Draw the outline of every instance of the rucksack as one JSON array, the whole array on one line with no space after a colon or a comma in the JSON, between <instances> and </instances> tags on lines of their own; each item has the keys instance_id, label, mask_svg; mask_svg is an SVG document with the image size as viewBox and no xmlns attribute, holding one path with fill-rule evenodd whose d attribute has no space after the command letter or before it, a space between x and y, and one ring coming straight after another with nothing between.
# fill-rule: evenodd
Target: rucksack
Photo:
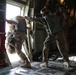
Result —
<instances>
[{"instance_id":1,"label":"rucksack","mask_svg":"<svg viewBox=\"0 0 76 75\"><path fill-rule=\"evenodd\" d=\"M17 24L15 26L15 30L23 32L27 33L25 32L27 32L26 25L26 21L22 20L17 20Z\"/></svg>"}]
</instances>

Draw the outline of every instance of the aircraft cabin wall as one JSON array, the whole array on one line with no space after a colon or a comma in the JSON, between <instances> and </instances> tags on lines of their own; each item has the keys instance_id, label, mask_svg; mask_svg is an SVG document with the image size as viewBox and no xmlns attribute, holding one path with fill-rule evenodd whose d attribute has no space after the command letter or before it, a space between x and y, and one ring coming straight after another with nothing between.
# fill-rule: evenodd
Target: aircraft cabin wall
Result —
<instances>
[{"instance_id":1,"label":"aircraft cabin wall","mask_svg":"<svg viewBox=\"0 0 76 75\"><path fill-rule=\"evenodd\" d=\"M6 0L0 0L0 67L3 66L4 66L8 63L5 62L5 22L6 10Z\"/></svg>"}]
</instances>

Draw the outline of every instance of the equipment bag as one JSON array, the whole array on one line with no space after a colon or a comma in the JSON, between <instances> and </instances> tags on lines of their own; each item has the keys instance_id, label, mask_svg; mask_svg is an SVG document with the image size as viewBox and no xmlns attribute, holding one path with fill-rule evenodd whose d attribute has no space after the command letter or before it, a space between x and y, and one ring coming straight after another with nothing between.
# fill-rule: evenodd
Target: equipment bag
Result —
<instances>
[{"instance_id":1,"label":"equipment bag","mask_svg":"<svg viewBox=\"0 0 76 75\"><path fill-rule=\"evenodd\" d=\"M23 20L17 20L17 24L15 26L15 30L19 31L24 32L26 33L27 29L26 28L26 22Z\"/></svg>"}]
</instances>

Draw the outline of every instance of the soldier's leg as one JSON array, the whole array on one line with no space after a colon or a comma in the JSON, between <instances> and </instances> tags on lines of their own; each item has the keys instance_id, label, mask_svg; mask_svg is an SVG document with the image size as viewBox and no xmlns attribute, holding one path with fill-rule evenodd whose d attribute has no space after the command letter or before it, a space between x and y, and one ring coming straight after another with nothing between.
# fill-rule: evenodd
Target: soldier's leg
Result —
<instances>
[{"instance_id":1,"label":"soldier's leg","mask_svg":"<svg viewBox=\"0 0 76 75\"><path fill-rule=\"evenodd\" d=\"M27 68L31 67L30 62L28 58L21 50L23 41L18 41L20 42L17 41L15 45L16 49L15 49L20 58L25 62L25 63L20 66L23 67L29 67Z\"/></svg>"},{"instance_id":2,"label":"soldier's leg","mask_svg":"<svg viewBox=\"0 0 76 75\"><path fill-rule=\"evenodd\" d=\"M49 53L48 55L51 43L51 36L49 36L45 39L44 44L42 53L43 59L43 63L39 65L42 67L48 67L48 57Z\"/></svg>"},{"instance_id":3,"label":"soldier's leg","mask_svg":"<svg viewBox=\"0 0 76 75\"><path fill-rule=\"evenodd\" d=\"M65 36L62 32L60 32L56 34L56 38L57 40L56 41L58 49L60 53L63 57L65 61L69 63L68 53L68 49L69 49L66 43L67 42Z\"/></svg>"}]
</instances>

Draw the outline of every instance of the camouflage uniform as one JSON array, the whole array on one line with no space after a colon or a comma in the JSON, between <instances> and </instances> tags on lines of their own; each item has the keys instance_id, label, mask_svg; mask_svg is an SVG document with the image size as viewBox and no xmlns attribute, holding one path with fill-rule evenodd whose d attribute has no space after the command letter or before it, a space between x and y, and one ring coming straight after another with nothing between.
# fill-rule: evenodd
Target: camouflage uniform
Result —
<instances>
[{"instance_id":1,"label":"camouflage uniform","mask_svg":"<svg viewBox=\"0 0 76 75\"><path fill-rule=\"evenodd\" d=\"M44 62L48 62L48 55L50 55L48 53L50 48L51 49L52 46L52 43L56 47L56 44L60 53L63 57L65 61L69 62L69 59L68 59L68 49L65 40L67 39L64 37L64 33L61 32L59 32L53 35L52 37L51 35L48 35L47 38L45 39L45 42L44 42L43 52L42 53L43 53L43 60ZM57 40L58 42L55 41ZM63 37L64 37L64 38ZM51 51L51 50L50 51Z\"/></svg>"},{"instance_id":2,"label":"camouflage uniform","mask_svg":"<svg viewBox=\"0 0 76 75\"><path fill-rule=\"evenodd\" d=\"M23 61L29 62L29 60L28 60L26 55L25 57L25 54L21 51L23 42L25 41L23 40L27 40L27 38L25 34L25 32L23 32L15 31L14 36L16 41L15 44L15 50L16 52Z\"/></svg>"},{"instance_id":3,"label":"camouflage uniform","mask_svg":"<svg viewBox=\"0 0 76 75\"><path fill-rule=\"evenodd\" d=\"M66 44L66 39L65 34L62 27L60 25L60 21L58 19L57 15L55 14L52 15L46 15L45 20L46 18L47 25L49 25L49 26L46 30L50 29L52 33L48 33L47 31L47 35L48 35L46 39L45 40L43 50L43 61L47 63L47 67L48 65L48 50L51 49L51 44L55 43L55 47L56 45L60 53L63 57L66 62L69 62L68 55L68 46Z\"/></svg>"},{"instance_id":4,"label":"camouflage uniform","mask_svg":"<svg viewBox=\"0 0 76 75\"><path fill-rule=\"evenodd\" d=\"M21 49L22 49L22 45L25 40L27 40L27 36L26 35L27 31L26 22L24 18L20 16L17 16L15 20L11 21L13 20L7 20L8 23L12 25L14 24L15 26L13 34L13 36L15 40L14 47L15 45L15 51L22 60L24 63L25 64L22 64L19 66L24 67L30 68L31 67L29 58L23 53Z\"/></svg>"},{"instance_id":5,"label":"camouflage uniform","mask_svg":"<svg viewBox=\"0 0 76 75\"><path fill-rule=\"evenodd\" d=\"M15 48L13 47L15 44L15 38L14 40L12 32L9 31L6 36L5 45L6 50L8 50L8 52L12 54L13 53L15 52Z\"/></svg>"}]
</instances>

